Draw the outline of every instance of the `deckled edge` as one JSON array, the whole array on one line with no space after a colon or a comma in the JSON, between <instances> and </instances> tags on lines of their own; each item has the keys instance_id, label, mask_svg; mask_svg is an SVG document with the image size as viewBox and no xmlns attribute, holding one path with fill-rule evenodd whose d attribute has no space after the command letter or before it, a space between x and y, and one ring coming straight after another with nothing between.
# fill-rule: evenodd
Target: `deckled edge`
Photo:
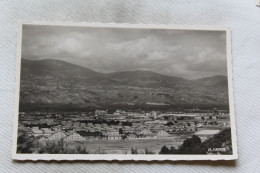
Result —
<instances>
[{"instance_id":1,"label":"deckled edge","mask_svg":"<svg viewBox=\"0 0 260 173\"><path fill-rule=\"evenodd\" d=\"M19 161L66 161L78 160L87 161L154 161L190 161L207 160L211 161L230 160L234 160L238 159L237 146L236 130L235 121L234 98L232 69L231 46L231 32L230 27L221 25L209 26L211 25L193 25L151 24L144 24L116 23L82 22L62 21L64 22L56 21L19 21L18 24L17 40L16 59L16 71L15 88L14 115L13 132L12 159ZM19 104L20 77L21 63L21 55L22 33L22 25L41 25L64 26L93 27L121 28L136 28L159 29L165 29L188 30L194 30L217 31L226 31L226 44L227 56L228 78L229 95L230 117L231 130L232 142L232 155L126 155L104 154L106 155L89 154L83 155L85 154L16 154L17 144L18 116Z\"/></svg>"}]
</instances>

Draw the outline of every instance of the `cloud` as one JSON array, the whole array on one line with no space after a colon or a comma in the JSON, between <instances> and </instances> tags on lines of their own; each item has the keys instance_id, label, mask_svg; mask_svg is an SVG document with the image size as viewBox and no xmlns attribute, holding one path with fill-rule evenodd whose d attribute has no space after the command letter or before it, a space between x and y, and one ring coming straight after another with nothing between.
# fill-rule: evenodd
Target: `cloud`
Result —
<instances>
[{"instance_id":1,"label":"cloud","mask_svg":"<svg viewBox=\"0 0 260 173\"><path fill-rule=\"evenodd\" d=\"M39 59L58 59L83 66L101 72L110 72L128 70L148 70L167 75L177 76L192 79L216 75L226 75L227 71L226 66L225 32L219 31L203 31L181 30L136 29L97 28L73 27L43 26L32 26L28 25L23 28L22 58L38 60Z\"/></svg>"}]
</instances>

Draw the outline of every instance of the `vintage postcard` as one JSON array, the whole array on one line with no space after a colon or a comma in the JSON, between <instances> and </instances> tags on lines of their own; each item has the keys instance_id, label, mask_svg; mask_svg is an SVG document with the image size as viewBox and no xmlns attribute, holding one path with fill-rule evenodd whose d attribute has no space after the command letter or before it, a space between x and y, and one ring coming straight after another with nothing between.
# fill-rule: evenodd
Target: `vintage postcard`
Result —
<instances>
[{"instance_id":1,"label":"vintage postcard","mask_svg":"<svg viewBox=\"0 0 260 173\"><path fill-rule=\"evenodd\" d=\"M66 23L32 22L20 22L17 55L17 69L13 147L12 158L16 160L233 160L237 158L237 153L232 78L230 29L228 27L151 25Z\"/></svg>"}]
</instances>

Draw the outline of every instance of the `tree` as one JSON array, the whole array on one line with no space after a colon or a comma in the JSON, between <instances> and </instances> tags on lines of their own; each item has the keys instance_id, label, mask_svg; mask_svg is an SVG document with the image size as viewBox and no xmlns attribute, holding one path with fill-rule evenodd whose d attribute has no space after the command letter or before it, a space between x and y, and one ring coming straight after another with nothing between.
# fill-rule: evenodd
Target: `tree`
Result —
<instances>
[{"instance_id":1,"label":"tree","mask_svg":"<svg viewBox=\"0 0 260 173\"><path fill-rule=\"evenodd\" d=\"M132 126L132 122L126 121L127 122L122 122L122 125L125 126L130 126L131 127Z\"/></svg>"},{"instance_id":2,"label":"tree","mask_svg":"<svg viewBox=\"0 0 260 173\"><path fill-rule=\"evenodd\" d=\"M161 149L162 150L158 153L160 154L170 154L170 152L169 148L166 148L168 147L164 145Z\"/></svg>"},{"instance_id":3,"label":"tree","mask_svg":"<svg viewBox=\"0 0 260 173\"><path fill-rule=\"evenodd\" d=\"M29 136L28 133L28 129L27 129L23 127L19 127L18 131L17 148L17 153L32 153L34 150L35 149L35 145L37 145L37 141L35 137L33 136Z\"/></svg>"},{"instance_id":4,"label":"tree","mask_svg":"<svg viewBox=\"0 0 260 173\"><path fill-rule=\"evenodd\" d=\"M165 125L170 126L175 124L172 122L167 122L167 124Z\"/></svg>"},{"instance_id":5,"label":"tree","mask_svg":"<svg viewBox=\"0 0 260 173\"><path fill-rule=\"evenodd\" d=\"M187 148L195 145L199 143L201 143L201 139L197 136L193 135L191 138L187 138L186 141L185 139L182 145L183 148Z\"/></svg>"},{"instance_id":6,"label":"tree","mask_svg":"<svg viewBox=\"0 0 260 173\"><path fill-rule=\"evenodd\" d=\"M122 128L119 128L119 134L123 134Z\"/></svg>"},{"instance_id":7,"label":"tree","mask_svg":"<svg viewBox=\"0 0 260 173\"><path fill-rule=\"evenodd\" d=\"M176 149L172 146L170 149L165 146L162 147L160 152L158 153L161 154L193 154L192 150L194 146L199 145L197 144L201 144L201 142L200 138L194 135L194 136L190 137L192 138L186 138L188 139L184 140L183 144L177 149Z\"/></svg>"},{"instance_id":8,"label":"tree","mask_svg":"<svg viewBox=\"0 0 260 173\"><path fill-rule=\"evenodd\" d=\"M56 142L48 141L47 143L46 141L46 146L42 148L41 148L39 152L42 153L56 154L60 154L64 152L63 150L62 143L60 141Z\"/></svg>"},{"instance_id":9,"label":"tree","mask_svg":"<svg viewBox=\"0 0 260 173\"><path fill-rule=\"evenodd\" d=\"M149 150L147 149L149 148L145 148L145 154L153 154L153 152Z\"/></svg>"},{"instance_id":10,"label":"tree","mask_svg":"<svg viewBox=\"0 0 260 173\"><path fill-rule=\"evenodd\" d=\"M131 154L137 154L137 148L135 148L131 147Z\"/></svg>"}]
</instances>

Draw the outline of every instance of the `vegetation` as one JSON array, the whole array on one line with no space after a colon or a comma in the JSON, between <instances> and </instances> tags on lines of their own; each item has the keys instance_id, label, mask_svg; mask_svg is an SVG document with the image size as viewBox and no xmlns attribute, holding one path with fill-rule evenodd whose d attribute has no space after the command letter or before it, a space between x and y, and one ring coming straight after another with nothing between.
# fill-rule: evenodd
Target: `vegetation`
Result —
<instances>
[{"instance_id":1,"label":"vegetation","mask_svg":"<svg viewBox=\"0 0 260 173\"><path fill-rule=\"evenodd\" d=\"M41 153L56 154L89 154L89 153L86 147L79 144L75 144L77 145L74 147L68 147L68 145L64 145L62 141L49 141L45 144L47 145L43 145L39 148L38 153L43 154Z\"/></svg>"},{"instance_id":2,"label":"vegetation","mask_svg":"<svg viewBox=\"0 0 260 173\"><path fill-rule=\"evenodd\" d=\"M167 122L167 124L165 125L170 126L175 124L172 122Z\"/></svg>"},{"instance_id":3,"label":"vegetation","mask_svg":"<svg viewBox=\"0 0 260 173\"><path fill-rule=\"evenodd\" d=\"M28 131L27 128L23 127L19 127L18 131L17 148L17 153L32 153L34 152L33 147L34 149L37 144L36 141L37 141L35 137L31 136L29 136L27 135Z\"/></svg>"},{"instance_id":4,"label":"vegetation","mask_svg":"<svg viewBox=\"0 0 260 173\"><path fill-rule=\"evenodd\" d=\"M201 142L200 138L196 136L195 135L190 138L187 138L180 147L176 149L177 148L172 147L168 148L167 146L163 146L160 151L159 154L207 154L209 148L225 148L226 150L225 152L221 152L221 154L232 154L231 132L231 129L226 129L221 132L217 134L213 137L209 139L204 142Z\"/></svg>"},{"instance_id":5,"label":"vegetation","mask_svg":"<svg viewBox=\"0 0 260 173\"><path fill-rule=\"evenodd\" d=\"M132 122L125 121L127 122L122 122L122 125L125 126L132 126Z\"/></svg>"},{"instance_id":6,"label":"vegetation","mask_svg":"<svg viewBox=\"0 0 260 173\"><path fill-rule=\"evenodd\" d=\"M146 148L145 149L145 154L154 154L154 153Z\"/></svg>"},{"instance_id":7,"label":"vegetation","mask_svg":"<svg viewBox=\"0 0 260 173\"><path fill-rule=\"evenodd\" d=\"M131 147L131 154L137 154L137 148L135 148Z\"/></svg>"},{"instance_id":8,"label":"vegetation","mask_svg":"<svg viewBox=\"0 0 260 173\"><path fill-rule=\"evenodd\" d=\"M59 140L59 142L52 142L48 141L47 143L46 141L46 145L43 145L40 147L38 152L41 154L43 153L56 154L61 154L65 152L63 148L62 144Z\"/></svg>"}]
</instances>

